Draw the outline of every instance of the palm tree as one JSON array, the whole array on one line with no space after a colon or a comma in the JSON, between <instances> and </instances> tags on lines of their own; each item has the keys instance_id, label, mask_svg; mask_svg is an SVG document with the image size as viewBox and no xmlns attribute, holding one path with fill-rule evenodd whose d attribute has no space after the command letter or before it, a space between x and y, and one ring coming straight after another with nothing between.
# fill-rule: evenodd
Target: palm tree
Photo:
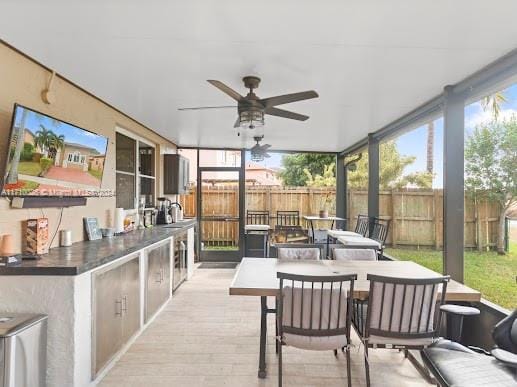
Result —
<instances>
[{"instance_id":1,"label":"palm tree","mask_svg":"<svg viewBox=\"0 0 517 387\"><path fill-rule=\"evenodd\" d=\"M49 148L49 156L55 161L56 156L59 149L64 149L65 139L64 135L59 135L59 136L52 132L50 132L49 140L48 144Z\"/></svg>"},{"instance_id":2,"label":"palm tree","mask_svg":"<svg viewBox=\"0 0 517 387\"><path fill-rule=\"evenodd\" d=\"M501 112L501 104L507 102L506 95L505 97L504 91L501 91L484 97L480 102L482 107L484 111L491 110L494 120L497 121Z\"/></svg>"},{"instance_id":3,"label":"palm tree","mask_svg":"<svg viewBox=\"0 0 517 387\"><path fill-rule=\"evenodd\" d=\"M49 144L50 139L53 134L52 131L47 130L42 124L40 124L41 130L36 131L34 141L35 146L39 147L42 151L43 155L46 157L48 156Z\"/></svg>"},{"instance_id":4,"label":"palm tree","mask_svg":"<svg viewBox=\"0 0 517 387\"><path fill-rule=\"evenodd\" d=\"M28 110L23 108L22 109L22 115L20 123L16 137L16 144L14 153L7 178L7 184L13 184L17 183L18 179L18 170L21 153L23 149L24 143L24 134L27 116L28 116Z\"/></svg>"}]
</instances>

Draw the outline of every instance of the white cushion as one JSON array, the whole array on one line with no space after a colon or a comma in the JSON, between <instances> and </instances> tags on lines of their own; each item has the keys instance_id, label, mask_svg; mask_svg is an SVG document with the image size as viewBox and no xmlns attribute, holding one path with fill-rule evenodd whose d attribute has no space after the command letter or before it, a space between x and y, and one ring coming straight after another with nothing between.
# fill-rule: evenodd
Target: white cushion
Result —
<instances>
[{"instance_id":1,"label":"white cushion","mask_svg":"<svg viewBox=\"0 0 517 387\"><path fill-rule=\"evenodd\" d=\"M358 237L362 237L364 236L360 234L352 231L336 230L328 230L328 235L334 238L336 238L342 236Z\"/></svg>"},{"instance_id":2,"label":"white cushion","mask_svg":"<svg viewBox=\"0 0 517 387\"><path fill-rule=\"evenodd\" d=\"M288 333L284 333L283 337L283 341L286 345L291 346L302 349L321 351L333 350L334 349L339 349L347 345L347 339L346 335L328 336L324 336L320 337L316 336L304 336L293 334Z\"/></svg>"},{"instance_id":3,"label":"white cushion","mask_svg":"<svg viewBox=\"0 0 517 387\"><path fill-rule=\"evenodd\" d=\"M277 250L277 255L278 259L304 260L320 260L320 249L316 247L306 248L294 248L279 247Z\"/></svg>"},{"instance_id":4,"label":"white cushion","mask_svg":"<svg viewBox=\"0 0 517 387\"><path fill-rule=\"evenodd\" d=\"M380 249L382 247L380 243L374 240L369 238L359 237L351 237L343 236L338 238L339 242L347 246L369 247Z\"/></svg>"},{"instance_id":5,"label":"white cushion","mask_svg":"<svg viewBox=\"0 0 517 387\"><path fill-rule=\"evenodd\" d=\"M333 248L333 257L335 260L348 261L352 260L373 261L377 261L377 252L373 249L364 249L342 248Z\"/></svg>"},{"instance_id":6,"label":"white cushion","mask_svg":"<svg viewBox=\"0 0 517 387\"><path fill-rule=\"evenodd\" d=\"M387 344L404 346L404 345L427 346L433 343L434 338L412 338L408 339L389 337L385 337L370 335L368 341L369 344Z\"/></svg>"},{"instance_id":7,"label":"white cushion","mask_svg":"<svg viewBox=\"0 0 517 387\"><path fill-rule=\"evenodd\" d=\"M248 224L250 225L245 225L245 230L248 231L267 231L271 228L270 227L269 225L251 224Z\"/></svg>"},{"instance_id":8,"label":"white cushion","mask_svg":"<svg viewBox=\"0 0 517 387\"><path fill-rule=\"evenodd\" d=\"M325 283L323 289L306 287L303 290L303 299L301 287L297 287L295 282L295 287L284 286L283 291L283 312L282 314L283 326L290 326L307 329L319 329L320 325L322 329L333 329L346 327L347 317L347 291L336 286L330 289L330 283ZM341 348L347 345L347 339L345 334L332 336L307 336L283 332L283 342L287 345L299 348L313 350L331 350ZM311 310L312 312L312 323L311 320ZM303 311L302 308L302 299L303 301ZM292 303L294 297L294 306Z\"/></svg>"}]
</instances>

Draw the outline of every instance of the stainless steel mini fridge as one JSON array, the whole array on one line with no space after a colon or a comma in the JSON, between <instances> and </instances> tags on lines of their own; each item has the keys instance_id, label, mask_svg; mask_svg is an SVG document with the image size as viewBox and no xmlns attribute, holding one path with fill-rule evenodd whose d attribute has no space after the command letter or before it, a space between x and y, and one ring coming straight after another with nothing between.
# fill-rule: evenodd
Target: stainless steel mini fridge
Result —
<instances>
[{"instance_id":1,"label":"stainless steel mini fridge","mask_svg":"<svg viewBox=\"0 0 517 387\"><path fill-rule=\"evenodd\" d=\"M39 314L28 314L8 313L0 312L0 386L5 387L43 387L46 383L46 357L47 335L47 316Z\"/></svg>"}]
</instances>

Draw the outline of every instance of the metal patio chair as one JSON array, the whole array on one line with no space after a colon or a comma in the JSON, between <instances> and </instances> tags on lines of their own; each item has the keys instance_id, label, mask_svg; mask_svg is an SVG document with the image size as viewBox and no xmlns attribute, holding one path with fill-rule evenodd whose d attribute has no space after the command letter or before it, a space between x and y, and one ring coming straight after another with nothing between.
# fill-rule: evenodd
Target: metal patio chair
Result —
<instances>
[{"instance_id":1,"label":"metal patio chair","mask_svg":"<svg viewBox=\"0 0 517 387\"><path fill-rule=\"evenodd\" d=\"M269 211L265 210L264 211L260 210L247 210L246 219L246 224L249 225L269 225L270 223L270 218Z\"/></svg>"},{"instance_id":2,"label":"metal patio chair","mask_svg":"<svg viewBox=\"0 0 517 387\"><path fill-rule=\"evenodd\" d=\"M404 350L406 357L410 356L407 350L412 349L422 350L433 343L438 336L441 320L440 306L444 303L449 276L445 276L433 278L397 278L368 274L367 278L370 282L369 297L367 301L354 300L354 309L352 319L353 325L364 345L364 354L367 386L370 387L370 376L368 354L369 348L390 348ZM411 355L410 360L422 374L427 373L414 360ZM438 290L441 290L441 295L438 299Z\"/></svg>"},{"instance_id":3,"label":"metal patio chair","mask_svg":"<svg viewBox=\"0 0 517 387\"><path fill-rule=\"evenodd\" d=\"M356 274L328 276L306 276L279 272L277 276L279 280L279 295L277 299L277 318L278 332L277 336L278 348L278 384L282 387L282 344L302 349L324 351L332 349L336 355L338 349L344 349L346 354L348 387L351 387L350 338L351 316L352 312L351 295L353 291Z\"/></svg>"},{"instance_id":4,"label":"metal patio chair","mask_svg":"<svg viewBox=\"0 0 517 387\"><path fill-rule=\"evenodd\" d=\"M368 238L364 237L350 236L340 236L339 241L343 244L344 248L361 249L361 248L370 249L374 249L378 251L379 257L382 257L389 229L390 221L382 221L377 219L370 223L370 232Z\"/></svg>"},{"instance_id":5,"label":"metal patio chair","mask_svg":"<svg viewBox=\"0 0 517 387\"><path fill-rule=\"evenodd\" d=\"M279 226L300 226L300 215L299 211L277 211L276 218L276 225Z\"/></svg>"}]
</instances>

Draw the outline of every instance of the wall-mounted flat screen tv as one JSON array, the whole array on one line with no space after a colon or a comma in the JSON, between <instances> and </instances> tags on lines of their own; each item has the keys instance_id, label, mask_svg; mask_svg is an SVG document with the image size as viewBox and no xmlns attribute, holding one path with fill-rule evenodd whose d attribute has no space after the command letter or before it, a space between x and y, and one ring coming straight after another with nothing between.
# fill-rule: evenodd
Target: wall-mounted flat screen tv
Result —
<instances>
[{"instance_id":1,"label":"wall-mounted flat screen tv","mask_svg":"<svg viewBox=\"0 0 517 387\"><path fill-rule=\"evenodd\" d=\"M1 196L37 196L66 197L109 196L101 188L102 178L104 170L108 140L107 138L20 105L15 104L11 127L11 134L7 149L7 163L3 176Z\"/></svg>"}]
</instances>

